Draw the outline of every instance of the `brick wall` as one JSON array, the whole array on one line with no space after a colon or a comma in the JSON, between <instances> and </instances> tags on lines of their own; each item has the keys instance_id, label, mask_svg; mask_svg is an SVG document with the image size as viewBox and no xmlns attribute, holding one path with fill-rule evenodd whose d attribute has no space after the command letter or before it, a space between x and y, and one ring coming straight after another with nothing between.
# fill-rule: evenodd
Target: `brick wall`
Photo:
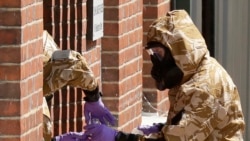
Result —
<instances>
[{"instance_id":1,"label":"brick wall","mask_svg":"<svg viewBox=\"0 0 250 141\"><path fill-rule=\"evenodd\" d=\"M27 0L13 0L9 1L3 0L0 3L0 77L0 106L2 110L0 112L0 141L32 141L37 138L42 139L42 86L43 79L42 72L43 68L42 59L42 45L43 19L42 7L43 5L42 0L33 1Z\"/></svg>"},{"instance_id":2,"label":"brick wall","mask_svg":"<svg viewBox=\"0 0 250 141\"><path fill-rule=\"evenodd\" d=\"M118 119L117 125L119 130L127 131L131 131L135 127L139 125L141 121L141 107L142 99L141 101L142 91L142 23L142 11L143 5L142 0L134 0L116 1L104 0L105 4L105 8L104 17L105 21L104 28L104 37L102 40L102 81L104 96L104 100L106 105Z\"/></svg>"},{"instance_id":3,"label":"brick wall","mask_svg":"<svg viewBox=\"0 0 250 141\"><path fill-rule=\"evenodd\" d=\"M143 102L143 112L151 113L153 114L166 115L166 110L167 112L169 107L167 91L159 92L161 91L156 90L154 82L150 74L151 68L152 63L151 62L149 56L146 52L147 51L143 51ZM157 18L166 15L167 11L171 10L170 9L170 0L157 0L159 1L153 0L144 0L143 3L144 7L143 14L143 45L147 44L146 43L146 37L148 29L148 28L153 21Z\"/></svg>"}]
</instances>

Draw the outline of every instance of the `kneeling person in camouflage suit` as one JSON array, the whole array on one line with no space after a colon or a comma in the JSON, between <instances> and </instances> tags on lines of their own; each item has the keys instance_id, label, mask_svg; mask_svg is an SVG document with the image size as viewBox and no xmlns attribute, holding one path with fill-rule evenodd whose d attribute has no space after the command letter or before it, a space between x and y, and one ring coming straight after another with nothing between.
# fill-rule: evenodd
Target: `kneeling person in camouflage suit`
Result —
<instances>
[{"instance_id":1,"label":"kneeling person in camouflage suit","mask_svg":"<svg viewBox=\"0 0 250 141\"><path fill-rule=\"evenodd\" d=\"M44 35L44 67L43 74L44 72L43 86L43 90L44 96L47 100L51 98L53 93L63 87L68 85L72 87L81 88L85 95L84 99L86 102L84 106L84 115L87 123L93 118L99 119L102 124L109 124L114 125L115 119L104 105L101 99L101 92L99 91L99 87L97 82L93 73L89 67L84 57L79 53L75 51L69 50L59 50L49 34L45 30ZM51 141L51 136L50 113L45 99L44 101L43 107L44 111L44 135L45 141Z\"/></svg>"}]
</instances>

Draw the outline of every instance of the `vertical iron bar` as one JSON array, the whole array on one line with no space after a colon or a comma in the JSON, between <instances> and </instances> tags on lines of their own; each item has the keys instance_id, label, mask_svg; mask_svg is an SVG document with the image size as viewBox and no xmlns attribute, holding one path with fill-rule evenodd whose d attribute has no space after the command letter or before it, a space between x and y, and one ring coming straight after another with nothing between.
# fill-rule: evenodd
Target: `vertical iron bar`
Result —
<instances>
[{"instance_id":1,"label":"vertical iron bar","mask_svg":"<svg viewBox=\"0 0 250 141\"><path fill-rule=\"evenodd\" d=\"M202 31L203 37L204 37L211 56L214 56L215 52L214 45L215 47L215 38L214 40L215 34L215 8L214 4L215 4L214 0L203 0L202 3Z\"/></svg>"}]
</instances>

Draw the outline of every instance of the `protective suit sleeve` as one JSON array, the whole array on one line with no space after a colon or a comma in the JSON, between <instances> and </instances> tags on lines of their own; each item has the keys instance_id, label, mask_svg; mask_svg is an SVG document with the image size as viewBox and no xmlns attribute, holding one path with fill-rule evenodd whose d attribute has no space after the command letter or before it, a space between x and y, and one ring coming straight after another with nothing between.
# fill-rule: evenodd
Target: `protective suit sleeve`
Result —
<instances>
[{"instance_id":1,"label":"protective suit sleeve","mask_svg":"<svg viewBox=\"0 0 250 141\"><path fill-rule=\"evenodd\" d=\"M102 95L101 91L100 93L99 90L99 86L97 86L96 89L95 89L91 91L87 90L83 90L85 94L86 97L84 97L84 100L88 102L95 102L99 100L99 99Z\"/></svg>"},{"instance_id":2,"label":"protective suit sleeve","mask_svg":"<svg viewBox=\"0 0 250 141\"><path fill-rule=\"evenodd\" d=\"M217 126L219 123L223 121L227 114L227 113L226 109L217 102L216 101L213 97L204 92L196 92L190 99L189 104L185 106L184 111L182 111L182 116L179 121L178 123L170 124L172 125L167 125L163 127L162 131L166 140L176 140L180 141L191 140L205 140Z\"/></svg>"},{"instance_id":3,"label":"protective suit sleeve","mask_svg":"<svg viewBox=\"0 0 250 141\"><path fill-rule=\"evenodd\" d=\"M43 90L45 95L56 91L67 85L74 87L80 88L89 92L96 92L98 89L98 84L93 73L90 69L84 57L79 53L75 51L69 50L63 50L61 51L55 51L52 56L51 60L45 63L44 66L44 83ZM58 56L53 57L53 56L56 52Z\"/></svg>"}]
</instances>

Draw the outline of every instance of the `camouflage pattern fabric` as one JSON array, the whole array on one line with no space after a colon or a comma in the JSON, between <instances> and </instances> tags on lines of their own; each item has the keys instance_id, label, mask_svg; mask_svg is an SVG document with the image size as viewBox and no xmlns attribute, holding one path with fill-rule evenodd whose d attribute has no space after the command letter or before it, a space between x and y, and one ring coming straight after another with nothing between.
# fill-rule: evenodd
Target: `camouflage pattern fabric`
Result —
<instances>
[{"instance_id":1,"label":"camouflage pattern fabric","mask_svg":"<svg viewBox=\"0 0 250 141\"><path fill-rule=\"evenodd\" d=\"M52 127L50 117L50 113L47 102L46 101L45 96L43 99L43 133L44 141L51 141L52 129Z\"/></svg>"},{"instance_id":2,"label":"camouflage pattern fabric","mask_svg":"<svg viewBox=\"0 0 250 141\"><path fill-rule=\"evenodd\" d=\"M64 55L66 51L68 55L68 57L67 58L55 60L48 61L44 66L44 84L43 88L44 94L47 94L52 93L60 89L64 86L68 85L74 87L80 88L84 90L88 90L90 91L95 90L98 84L93 73L89 67L84 57L79 53L75 51L69 50L66 50L62 51L55 51Z\"/></svg>"},{"instance_id":3,"label":"camouflage pattern fabric","mask_svg":"<svg viewBox=\"0 0 250 141\"><path fill-rule=\"evenodd\" d=\"M156 20L152 24L149 29L147 37L147 42L154 41L160 42L167 47L169 47L178 67L183 71L184 77L180 86L169 90L170 109L169 111L167 125L163 127L162 131L166 140L171 141L242 141L245 124L241 106L240 99L237 88L229 75L215 59L211 57L207 48L204 40L198 29L195 26L186 11L182 10L174 10L167 13L167 15ZM171 122L173 117L184 109L183 115L177 125L172 125Z\"/></svg>"},{"instance_id":4,"label":"camouflage pattern fabric","mask_svg":"<svg viewBox=\"0 0 250 141\"><path fill-rule=\"evenodd\" d=\"M59 50L55 42L54 42L52 37L45 31L44 34L44 63L43 71L44 69L43 89L44 95L50 94L58 90L67 85L74 87L81 88L81 89L91 91L95 89L98 85L95 77L84 57L79 53L75 51L71 50Z\"/></svg>"},{"instance_id":5,"label":"camouflage pattern fabric","mask_svg":"<svg viewBox=\"0 0 250 141\"><path fill-rule=\"evenodd\" d=\"M44 32L43 30L43 63L45 64L51 59L53 52L57 51L59 50L58 46L55 42L50 34L45 30Z\"/></svg>"},{"instance_id":6,"label":"camouflage pattern fabric","mask_svg":"<svg viewBox=\"0 0 250 141\"><path fill-rule=\"evenodd\" d=\"M43 93L45 97L51 95L56 91L67 85L74 87L80 88L84 90L88 90L90 91L95 90L98 86L97 82L93 73L90 69L84 57L79 53L75 51L69 50L59 50L57 45L47 31L43 31L43 45L44 49L43 56ZM50 113L47 102L44 97L43 103L43 136L45 141L51 141L52 130L51 127Z\"/></svg>"}]
</instances>

